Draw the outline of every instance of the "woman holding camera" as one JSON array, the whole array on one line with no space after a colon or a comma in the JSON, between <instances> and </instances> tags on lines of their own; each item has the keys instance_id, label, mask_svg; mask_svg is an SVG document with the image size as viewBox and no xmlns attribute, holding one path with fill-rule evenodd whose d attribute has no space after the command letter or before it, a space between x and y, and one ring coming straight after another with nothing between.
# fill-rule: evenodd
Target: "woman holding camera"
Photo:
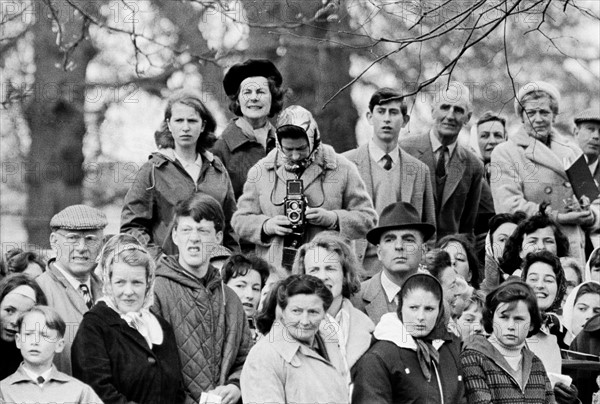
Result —
<instances>
[{"instance_id":1,"label":"woman holding camera","mask_svg":"<svg viewBox=\"0 0 600 404\"><path fill-rule=\"evenodd\" d=\"M261 160L249 171L242 196L238 199L238 209L232 218L232 226L240 238L255 244L257 255L279 268L291 269L297 248L323 230L339 230L342 236L351 239L364 238L368 230L375 226L377 218L372 202L355 165L334 151L333 147L321 143L321 137L315 120L310 112L299 106L290 106L281 113L277 123L277 147ZM284 247L286 252L284 261Z\"/></svg>"}]
</instances>

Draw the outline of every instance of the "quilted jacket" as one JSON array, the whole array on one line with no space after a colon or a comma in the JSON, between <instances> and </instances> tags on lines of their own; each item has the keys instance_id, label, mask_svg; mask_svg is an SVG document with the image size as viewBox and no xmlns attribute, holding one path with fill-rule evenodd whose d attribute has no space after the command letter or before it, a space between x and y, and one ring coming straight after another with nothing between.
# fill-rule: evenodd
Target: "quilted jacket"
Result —
<instances>
[{"instance_id":1,"label":"quilted jacket","mask_svg":"<svg viewBox=\"0 0 600 404\"><path fill-rule=\"evenodd\" d=\"M173 327L181 361L184 384L189 401L198 402L203 391L209 391L220 385L234 384L238 386L242 368L252 343L250 331L241 302L235 293L222 282L217 269L211 266L203 279L198 278L180 267L177 256L164 256L159 261L156 273L155 292L155 300L152 311L166 319Z\"/></svg>"}]
</instances>

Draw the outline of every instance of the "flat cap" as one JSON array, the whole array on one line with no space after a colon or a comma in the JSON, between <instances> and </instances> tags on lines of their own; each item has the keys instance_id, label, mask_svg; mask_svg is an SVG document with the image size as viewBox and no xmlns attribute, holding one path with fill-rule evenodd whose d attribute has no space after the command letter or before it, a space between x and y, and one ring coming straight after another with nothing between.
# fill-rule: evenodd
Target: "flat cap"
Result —
<instances>
[{"instance_id":1,"label":"flat cap","mask_svg":"<svg viewBox=\"0 0 600 404\"><path fill-rule=\"evenodd\" d=\"M97 209L83 204L78 204L67 207L52 217L50 224L50 228L57 228L69 230L93 230L104 229L108 223L107 219L104 213Z\"/></svg>"},{"instance_id":2,"label":"flat cap","mask_svg":"<svg viewBox=\"0 0 600 404\"><path fill-rule=\"evenodd\" d=\"M584 122L596 122L600 123L600 109L597 109L591 108L580 112L580 113L575 116L574 120L575 124L578 124Z\"/></svg>"}]
</instances>

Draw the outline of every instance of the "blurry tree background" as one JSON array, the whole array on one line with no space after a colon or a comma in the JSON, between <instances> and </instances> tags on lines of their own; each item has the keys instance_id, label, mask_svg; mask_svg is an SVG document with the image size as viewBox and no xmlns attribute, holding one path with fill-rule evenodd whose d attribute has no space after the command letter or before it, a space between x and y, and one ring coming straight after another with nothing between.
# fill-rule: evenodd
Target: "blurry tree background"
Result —
<instances>
[{"instance_id":1,"label":"blurry tree background","mask_svg":"<svg viewBox=\"0 0 600 404\"><path fill-rule=\"evenodd\" d=\"M88 203L106 211L111 221L108 231L116 233L122 200L140 166L154 149L153 133L162 119L164 97L182 86L198 90L223 129L231 117L221 83L227 67L251 57L270 58L282 71L285 86L289 88L287 104L298 103L314 112L325 140L341 152L367 141L370 132L364 117L370 95L378 86L399 87L408 97L412 122L405 132L425 132L430 121L428 95L451 80L460 80L470 87L475 118L490 109L504 114L513 128L518 123L511 108L515 90L530 80L546 80L555 83L562 93L561 112L558 118L564 132L572 131L572 116L580 109L600 105L600 1L591 0L155 0L0 0L0 68L2 85L0 119L2 181L0 185L2 253L25 242L47 248L50 216L72 203ZM469 127L460 140L469 143Z\"/></svg>"}]
</instances>

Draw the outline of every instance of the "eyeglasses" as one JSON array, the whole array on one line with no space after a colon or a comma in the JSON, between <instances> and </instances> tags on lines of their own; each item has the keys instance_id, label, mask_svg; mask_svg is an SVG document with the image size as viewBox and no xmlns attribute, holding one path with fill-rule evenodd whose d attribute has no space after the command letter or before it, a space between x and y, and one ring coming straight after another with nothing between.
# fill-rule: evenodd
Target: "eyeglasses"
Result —
<instances>
[{"instance_id":1,"label":"eyeglasses","mask_svg":"<svg viewBox=\"0 0 600 404\"><path fill-rule=\"evenodd\" d=\"M64 238L66 242L64 243L67 245L75 245L79 244L83 240L86 245L97 245L100 243L100 239L98 236L90 234L68 233L64 234L59 232L54 232Z\"/></svg>"}]
</instances>

